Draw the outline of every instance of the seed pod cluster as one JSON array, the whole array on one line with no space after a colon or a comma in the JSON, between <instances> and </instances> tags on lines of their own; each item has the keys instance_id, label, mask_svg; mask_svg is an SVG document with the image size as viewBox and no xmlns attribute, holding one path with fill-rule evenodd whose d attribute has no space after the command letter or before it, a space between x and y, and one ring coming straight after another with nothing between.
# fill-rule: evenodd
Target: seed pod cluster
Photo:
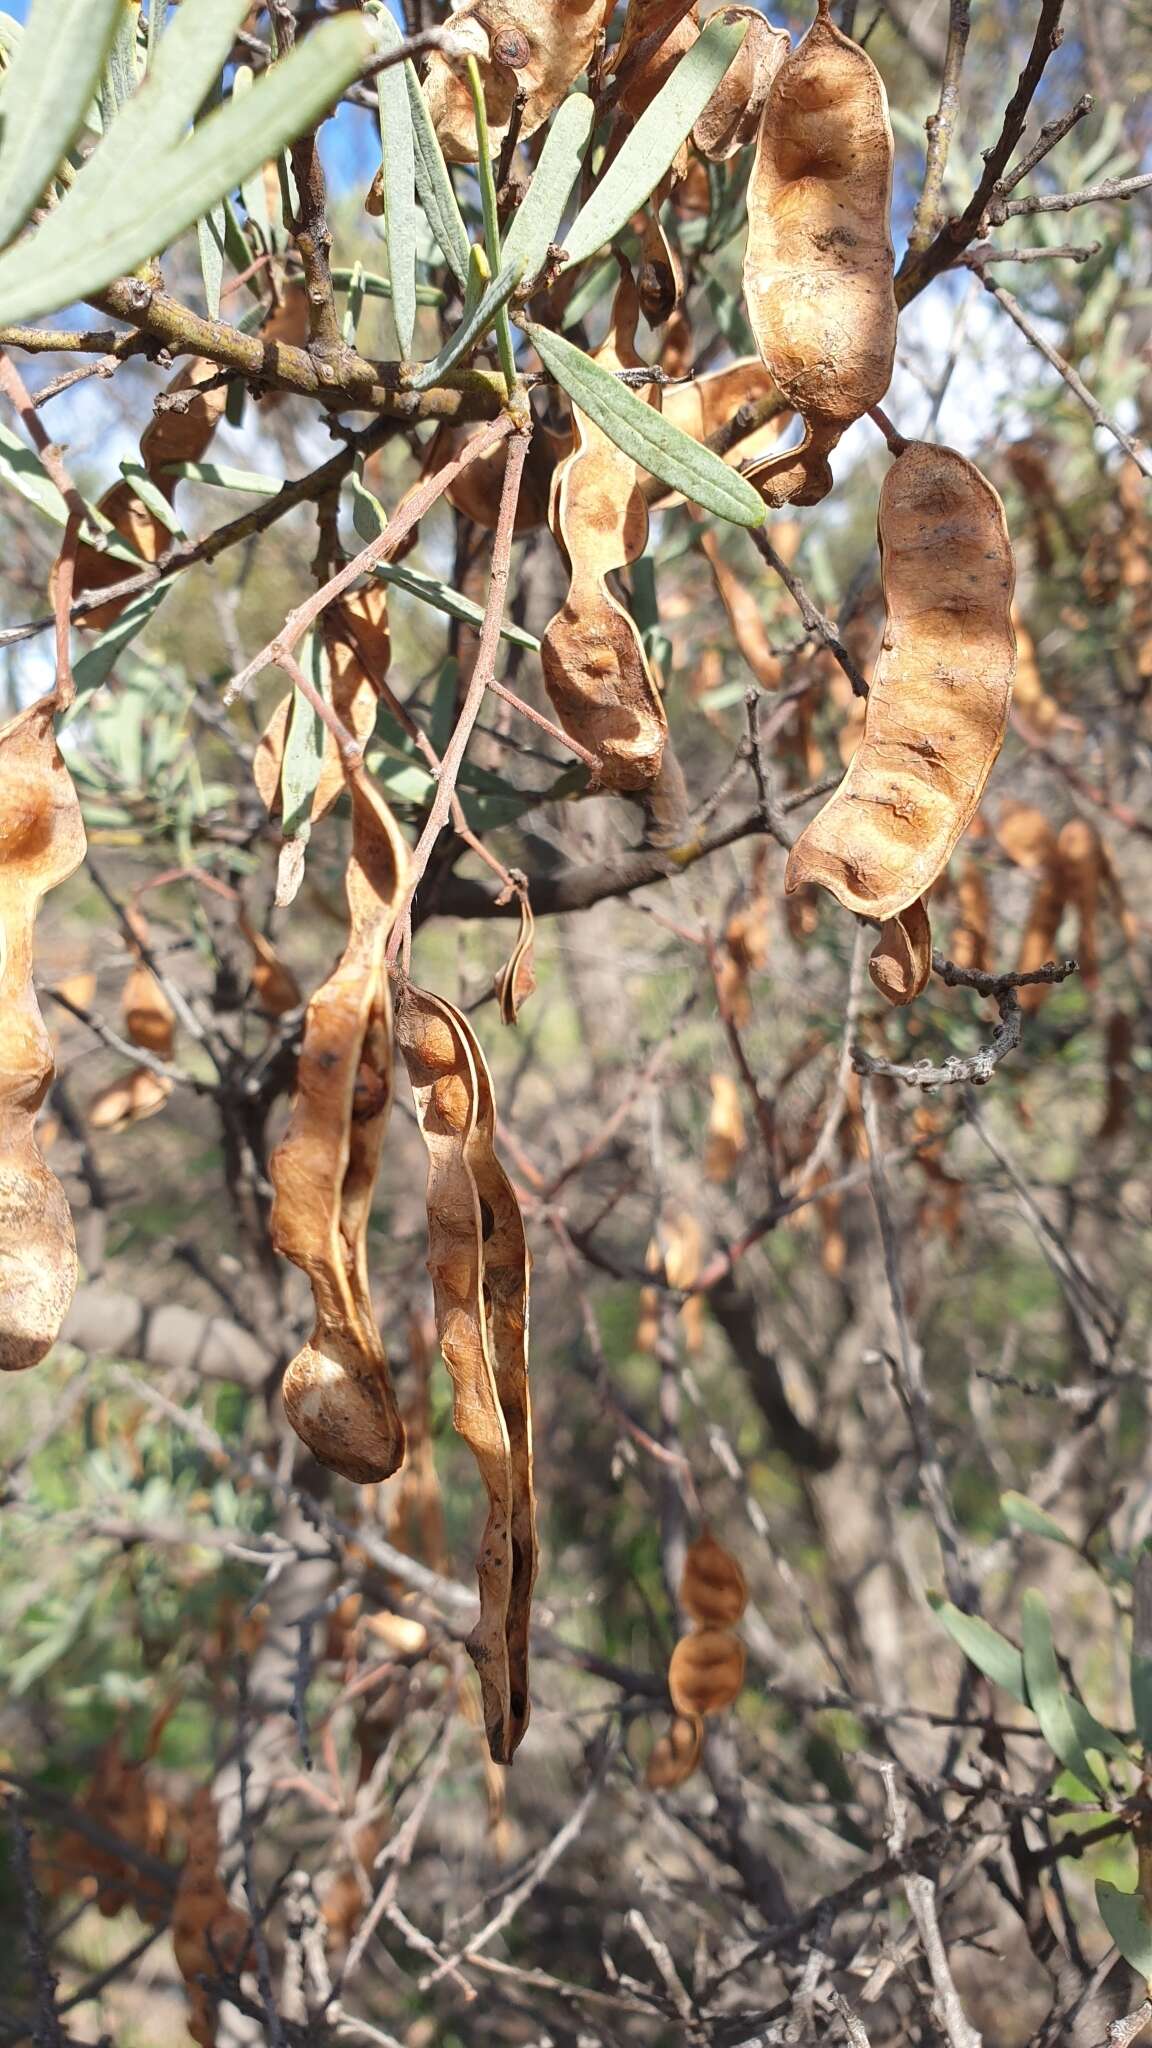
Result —
<instances>
[{"instance_id":1,"label":"seed pod cluster","mask_svg":"<svg viewBox=\"0 0 1152 2048\"><path fill-rule=\"evenodd\" d=\"M924 900L976 810L1005 733L1015 665L1011 604L1015 569L1000 498L972 463L950 449L909 442L892 463L881 493L878 522L887 624L867 704L863 735L839 788L800 835L789 853L784 885L791 894L814 882L829 890L845 908L882 926L873 979L890 1000L909 1001L926 974L932 952Z\"/></svg>"},{"instance_id":2,"label":"seed pod cluster","mask_svg":"<svg viewBox=\"0 0 1152 2048\"><path fill-rule=\"evenodd\" d=\"M454 1426L473 1451L489 1501L477 1562L481 1614L467 1644L479 1675L485 1725L491 1755L497 1763L510 1763L529 1718L528 1647L531 1594L537 1565L528 1364L528 1253L518 1202L494 1150L495 1114L490 1077L477 1039L466 1021L447 1001L404 983L397 992L396 1039L407 1067L428 1159L429 1261L440 1347L454 1385Z\"/></svg>"},{"instance_id":3,"label":"seed pod cluster","mask_svg":"<svg viewBox=\"0 0 1152 2048\"><path fill-rule=\"evenodd\" d=\"M634 621L608 588L606 578L642 555L648 536L648 510L635 465L590 418L575 410L575 447L557 471L551 511L551 528L572 573L567 600L545 630L541 652L546 687L564 730L597 757L600 783L611 790L636 790L651 784L660 770L668 726L660 694ZM609 370L639 366L634 339L640 306L631 276L624 276L615 295L611 331L594 359ZM659 392L647 387L648 402L658 404Z\"/></svg>"},{"instance_id":4,"label":"seed pod cluster","mask_svg":"<svg viewBox=\"0 0 1152 2048\"><path fill-rule=\"evenodd\" d=\"M680 1783L694 1770L699 1757L704 1716L724 1711L739 1696L744 1680L746 1657L743 1642L734 1632L747 1604L746 1580L738 1562L706 1527L688 1548L680 1590L680 1605L695 1626L677 1642L669 1664L668 1685L677 1718L668 1734L655 1747L648 1771L648 1784L663 1788Z\"/></svg>"},{"instance_id":5,"label":"seed pod cluster","mask_svg":"<svg viewBox=\"0 0 1152 2048\"><path fill-rule=\"evenodd\" d=\"M468 0L452 9L448 25L467 51L476 57L482 80L491 149L497 153L504 142L517 94L525 95L519 133L527 139L547 120L591 59L599 36L613 10L614 0ZM459 60L440 51L431 52L423 87L441 147L448 162L473 163L478 159L475 115L466 71Z\"/></svg>"},{"instance_id":6,"label":"seed pod cluster","mask_svg":"<svg viewBox=\"0 0 1152 2048\"><path fill-rule=\"evenodd\" d=\"M372 1306L366 1264L366 1236L379 1159L392 1097L392 1020L385 950L407 876L408 850L386 806L365 777L352 780L352 850L345 876L350 932L342 959L308 1004L297 1074L297 1092L288 1131L269 1164L274 1191L271 1225L275 1247L308 1274L316 1311L313 1334L288 1367L283 1386L284 1407L294 1429L321 1463L359 1484L382 1480L396 1470L403 1456L404 1434Z\"/></svg>"},{"instance_id":7,"label":"seed pod cluster","mask_svg":"<svg viewBox=\"0 0 1152 2048\"><path fill-rule=\"evenodd\" d=\"M36 1141L35 1122L54 1072L51 1043L37 1003L32 976L35 919L44 895L74 872L85 856L85 835L76 791L56 742L53 722L59 696L51 692L0 727L0 1370L19 1371L37 1364L53 1345L77 1284L77 1259L72 1221L62 1186L46 1165Z\"/></svg>"},{"instance_id":8,"label":"seed pod cluster","mask_svg":"<svg viewBox=\"0 0 1152 2048\"><path fill-rule=\"evenodd\" d=\"M175 1961L185 1984L189 2013L188 2030L199 2048L216 2048L218 2001L200 1979L218 1980L222 1970L235 1974L253 1966L250 1923L246 1915L231 1905L218 1870L219 1845L216 1807L210 1790L202 1789L193 1796L187 1815L187 1850L173 1906L171 1932Z\"/></svg>"},{"instance_id":9,"label":"seed pod cluster","mask_svg":"<svg viewBox=\"0 0 1152 2048\"><path fill-rule=\"evenodd\" d=\"M777 68L765 103L747 201L749 229L744 272L745 300L758 349L787 401L803 416L806 432L801 446L755 466L748 474L772 505L817 503L832 486L827 457L849 424L882 399L890 381L895 347L896 315L890 230L893 142L883 81L865 52L831 22L827 0L819 0L818 18L802 41Z\"/></svg>"}]
</instances>

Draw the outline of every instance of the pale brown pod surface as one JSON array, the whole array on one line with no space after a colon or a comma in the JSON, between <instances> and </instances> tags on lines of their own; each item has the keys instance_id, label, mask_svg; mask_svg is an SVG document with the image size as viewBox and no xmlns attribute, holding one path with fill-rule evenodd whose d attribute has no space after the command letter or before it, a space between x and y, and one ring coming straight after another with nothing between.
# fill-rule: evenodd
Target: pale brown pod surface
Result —
<instances>
[{"instance_id":1,"label":"pale brown pod surface","mask_svg":"<svg viewBox=\"0 0 1152 2048\"><path fill-rule=\"evenodd\" d=\"M773 79L790 51L790 39L786 31L772 27L758 8L744 5L721 8L719 18L726 22L746 22L747 30L740 51L692 129L692 140L702 155L715 162L727 161L753 141Z\"/></svg>"},{"instance_id":2,"label":"pale brown pod surface","mask_svg":"<svg viewBox=\"0 0 1152 2048\"><path fill-rule=\"evenodd\" d=\"M923 899L918 899L896 916L882 924L879 939L869 959L869 974L874 986L893 1006L905 1006L922 993L931 973L932 945L930 922Z\"/></svg>"},{"instance_id":3,"label":"pale brown pod surface","mask_svg":"<svg viewBox=\"0 0 1152 2048\"><path fill-rule=\"evenodd\" d=\"M758 349L783 395L807 422L805 445L752 470L752 479L772 504L817 502L832 484L826 458L848 425L883 398L891 378L897 323L890 224L893 142L883 81L865 52L833 24L824 1L809 33L776 71L766 100L748 192L749 229L744 271L745 299Z\"/></svg>"},{"instance_id":4,"label":"pale brown pod surface","mask_svg":"<svg viewBox=\"0 0 1152 2048\"><path fill-rule=\"evenodd\" d=\"M685 1782L694 1772L699 1764L703 1738L703 1721L698 1717L677 1714L673 1719L667 1731L658 1738L652 1749L645 1775L648 1788L659 1790L673 1789Z\"/></svg>"},{"instance_id":5,"label":"pale brown pod surface","mask_svg":"<svg viewBox=\"0 0 1152 2048\"><path fill-rule=\"evenodd\" d=\"M747 1602L747 1586L743 1571L737 1559L720 1544L710 1529L705 1528L687 1550L680 1592L681 1605L694 1622L710 1628L731 1628L740 1620Z\"/></svg>"},{"instance_id":6,"label":"pale brown pod surface","mask_svg":"<svg viewBox=\"0 0 1152 2048\"><path fill-rule=\"evenodd\" d=\"M19 1371L38 1363L54 1343L76 1287L77 1261L72 1221L63 1189L44 1161L35 1137L35 1120L54 1072L51 1043L37 1003L32 977L35 920L44 895L74 872L85 854L85 836L77 794L56 742L53 721L58 699L54 693L36 702L0 728L0 1370Z\"/></svg>"},{"instance_id":7,"label":"pale brown pod surface","mask_svg":"<svg viewBox=\"0 0 1152 2048\"><path fill-rule=\"evenodd\" d=\"M509 1026L517 1023L520 1010L536 989L534 958L535 921L526 890L519 897L520 926L517 940L508 961L498 972L494 979L494 988L502 1021Z\"/></svg>"},{"instance_id":8,"label":"pale brown pod surface","mask_svg":"<svg viewBox=\"0 0 1152 2048\"><path fill-rule=\"evenodd\" d=\"M338 718L360 743L374 731L380 683L390 666L391 642L386 585L375 581L334 603L324 615L325 646L328 656L332 706ZM294 694L289 689L274 709L257 746L252 770L256 788L271 815L280 805L280 780ZM346 787L344 768L334 734L325 726L320 771L311 804L310 821L316 823L329 812Z\"/></svg>"},{"instance_id":9,"label":"pale brown pod surface","mask_svg":"<svg viewBox=\"0 0 1152 2048\"><path fill-rule=\"evenodd\" d=\"M470 0L453 10L446 24L477 58L483 84L491 149L498 153L506 135L517 91L526 94L520 132L527 139L547 120L589 62L613 8L614 0ZM449 163L475 163L477 156L475 116L465 67L438 50L430 54L423 88L441 146Z\"/></svg>"},{"instance_id":10,"label":"pale brown pod surface","mask_svg":"<svg viewBox=\"0 0 1152 2048\"><path fill-rule=\"evenodd\" d=\"M910 442L891 464L881 494L878 520L887 620L885 636L867 703L863 736L840 786L799 837L789 853L784 886L791 893L812 882L827 888L846 909L885 923L925 895L943 869L978 805L1004 736L1016 661L1010 610L1014 576L1012 552L1000 498L972 463L950 449Z\"/></svg>"},{"instance_id":11,"label":"pale brown pod surface","mask_svg":"<svg viewBox=\"0 0 1152 2048\"><path fill-rule=\"evenodd\" d=\"M557 470L551 516L552 529L572 572L568 598L544 632L541 655L546 686L564 730L597 757L602 786L619 790L644 789L659 773L668 731L664 707L634 621L608 589L605 578L642 555L648 536L648 510L635 465L590 418L575 410L575 448ZM638 366L634 337L639 308L634 284L627 276L617 290L610 333L594 360L611 370ZM659 393L648 388L649 403L658 401Z\"/></svg>"},{"instance_id":12,"label":"pale brown pod surface","mask_svg":"<svg viewBox=\"0 0 1152 2048\"><path fill-rule=\"evenodd\" d=\"M274 1194L271 1223L275 1247L308 1274L317 1315L311 1338L289 1365L283 1384L284 1408L294 1429L321 1463L358 1484L382 1480L396 1470L403 1456L404 1434L372 1305L367 1273L366 1238L372 1197L392 1096L392 1020L385 950L407 874L408 850L387 808L366 779L352 783L353 844L345 879L351 929L342 959L308 1004L290 1126L269 1165Z\"/></svg>"},{"instance_id":13,"label":"pale brown pod surface","mask_svg":"<svg viewBox=\"0 0 1152 2048\"><path fill-rule=\"evenodd\" d=\"M733 1704L743 1687L746 1662L744 1644L727 1629L706 1627L695 1630L678 1641L670 1661L668 1677L669 1690L676 1713L689 1717L718 1713Z\"/></svg>"}]
</instances>

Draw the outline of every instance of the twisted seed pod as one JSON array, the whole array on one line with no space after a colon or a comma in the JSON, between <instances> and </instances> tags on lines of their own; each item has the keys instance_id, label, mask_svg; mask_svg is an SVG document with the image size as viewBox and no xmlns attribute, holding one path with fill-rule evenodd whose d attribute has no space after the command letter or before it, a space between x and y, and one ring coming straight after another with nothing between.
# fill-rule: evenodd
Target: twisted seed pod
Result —
<instances>
[{"instance_id":1,"label":"twisted seed pod","mask_svg":"<svg viewBox=\"0 0 1152 2048\"><path fill-rule=\"evenodd\" d=\"M670 1661L668 1678L669 1690L676 1713L689 1717L718 1713L731 1705L739 1695L744 1681L746 1654L743 1643L727 1629L707 1627L695 1630L678 1641Z\"/></svg>"},{"instance_id":2,"label":"twisted seed pod","mask_svg":"<svg viewBox=\"0 0 1152 2048\"><path fill-rule=\"evenodd\" d=\"M757 347L786 399L806 420L806 437L800 448L769 460L748 473L771 504L818 502L832 486L826 457L849 424L882 399L892 375L897 320L889 223L894 145L883 82L865 52L831 23L826 0L819 0L818 19L776 72L765 104L748 195L749 230L744 271L745 298Z\"/></svg>"},{"instance_id":3,"label":"twisted seed pod","mask_svg":"<svg viewBox=\"0 0 1152 2048\"><path fill-rule=\"evenodd\" d=\"M713 1628L731 1628L741 1619L747 1602L747 1586L743 1571L737 1559L718 1542L710 1529L705 1528L687 1550L681 1585L681 1605L694 1622Z\"/></svg>"},{"instance_id":4,"label":"twisted seed pod","mask_svg":"<svg viewBox=\"0 0 1152 2048\"><path fill-rule=\"evenodd\" d=\"M642 789L657 777L668 730L663 705L634 621L608 590L605 577L641 556L648 536L648 512L635 465L592 420L575 410L575 448L557 470L551 513L552 531L572 571L568 597L545 631L540 652L546 686L563 729L598 758L600 782L609 789ZM625 275L615 296L611 331L594 359L609 370L639 365L634 339L639 307L634 283ZM659 404L659 392L649 391L649 401Z\"/></svg>"},{"instance_id":5,"label":"twisted seed pod","mask_svg":"<svg viewBox=\"0 0 1152 2048\"><path fill-rule=\"evenodd\" d=\"M536 989L534 958L535 921L528 895L525 889L519 896L520 927L516 943L507 962L498 972L494 980L494 988L502 1021L509 1025L517 1024L519 1011Z\"/></svg>"},{"instance_id":6,"label":"twisted seed pod","mask_svg":"<svg viewBox=\"0 0 1152 2048\"><path fill-rule=\"evenodd\" d=\"M321 1463L358 1484L382 1480L396 1470L403 1456L404 1435L372 1306L366 1266L366 1234L379 1159L392 1097L392 1023L385 950L407 875L408 851L385 804L363 776L352 781L352 849L345 880L351 930L342 959L308 1004L297 1075L297 1093L288 1132L270 1162L275 1197L270 1221L275 1246L309 1276L317 1315L312 1336L289 1365L282 1397L291 1425Z\"/></svg>"},{"instance_id":7,"label":"twisted seed pod","mask_svg":"<svg viewBox=\"0 0 1152 2048\"><path fill-rule=\"evenodd\" d=\"M44 1161L35 1138L34 1122L54 1072L51 1043L37 1003L32 978L35 917L45 894L75 871L85 855L85 836L77 794L55 740L53 717L59 700L52 692L0 727L0 1370L19 1371L36 1364L52 1348L78 1279L73 1226L63 1189Z\"/></svg>"},{"instance_id":8,"label":"twisted seed pod","mask_svg":"<svg viewBox=\"0 0 1152 2048\"><path fill-rule=\"evenodd\" d=\"M788 32L772 27L758 8L742 5L723 8L719 17L726 22L745 21L748 27L741 49L692 129L692 138L696 148L711 161L728 161L753 140L773 79L791 49Z\"/></svg>"},{"instance_id":9,"label":"twisted seed pod","mask_svg":"<svg viewBox=\"0 0 1152 2048\"><path fill-rule=\"evenodd\" d=\"M527 139L546 121L591 59L598 38L613 10L614 0L468 0L452 9L447 25L477 58L483 84L491 149L497 154L503 144L518 91L525 94L520 134ZM423 87L442 150L449 162L474 163L478 157L475 118L466 72L443 52L431 52Z\"/></svg>"},{"instance_id":10,"label":"twisted seed pod","mask_svg":"<svg viewBox=\"0 0 1152 2048\"><path fill-rule=\"evenodd\" d=\"M494 1761L510 1762L528 1721L528 1620L536 1562L530 1413L527 1375L528 1257L518 1204L494 1152L494 1111L490 1078L477 1041L463 1018L444 1000L405 983L397 995L397 1042L407 1066L428 1158L429 1261L440 1346L454 1386L453 1424L474 1453L489 1502L477 1563L481 1615L467 1645L479 1673L486 1733Z\"/></svg>"},{"instance_id":11,"label":"twisted seed pod","mask_svg":"<svg viewBox=\"0 0 1152 2048\"><path fill-rule=\"evenodd\" d=\"M892 463L881 493L878 520L887 622L866 711L863 736L839 788L797 839L789 855L784 883L789 893L818 882L853 912L885 923L929 891L978 806L1006 727L1016 661L1010 609L1015 567L1000 498L971 462L949 449L910 442Z\"/></svg>"},{"instance_id":12,"label":"twisted seed pod","mask_svg":"<svg viewBox=\"0 0 1152 2048\"><path fill-rule=\"evenodd\" d=\"M882 923L880 937L869 961L869 974L873 984L886 999L895 1006L905 1006L923 992L931 972L932 943L930 924L926 907L922 899L917 899L895 917Z\"/></svg>"}]
</instances>

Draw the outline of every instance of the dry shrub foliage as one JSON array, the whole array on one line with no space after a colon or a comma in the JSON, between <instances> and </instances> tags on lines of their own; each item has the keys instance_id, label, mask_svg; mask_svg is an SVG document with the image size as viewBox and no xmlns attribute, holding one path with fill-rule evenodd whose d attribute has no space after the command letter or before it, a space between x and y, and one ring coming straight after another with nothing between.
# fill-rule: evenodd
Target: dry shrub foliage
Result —
<instances>
[{"instance_id":1,"label":"dry shrub foliage","mask_svg":"<svg viewBox=\"0 0 1152 2048\"><path fill-rule=\"evenodd\" d=\"M1146 177L1149 28L1120 6L829 7L807 20L692 0L407 0L404 57L351 89L342 150L306 132L136 278L106 279L88 331L0 329L10 708L0 732L0 1352L8 1408L0 1800L9 1814L0 2041L595 2043L1099 2044L1140 2038L1152 1965L1152 1566L1148 1562L1148 933L1152 532L1147 496ZM111 142L166 27L158 0L117 26L94 100ZM309 40L312 10L235 10L226 97ZM0 15L0 113L21 37ZM34 634L55 627L54 688ZM65 163L29 234L72 181Z\"/></svg>"}]
</instances>

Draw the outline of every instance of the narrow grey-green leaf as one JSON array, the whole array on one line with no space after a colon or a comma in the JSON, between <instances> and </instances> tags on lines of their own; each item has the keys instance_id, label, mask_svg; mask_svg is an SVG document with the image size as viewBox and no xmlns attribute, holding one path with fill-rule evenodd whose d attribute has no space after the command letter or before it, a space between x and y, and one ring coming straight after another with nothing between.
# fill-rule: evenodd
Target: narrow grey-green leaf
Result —
<instances>
[{"instance_id":1,"label":"narrow grey-green leaf","mask_svg":"<svg viewBox=\"0 0 1152 2048\"><path fill-rule=\"evenodd\" d=\"M572 399L615 443L641 467L707 511L745 527L755 527L765 522L765 503L749 483L710 450L689 437L566 338L527 321L523 326L546 368Z\"/></svg>"},{"instance_id":2,"label":"narrow grey-green leaf","mask_svg":"<svg viewBox=\"0 0 1152 2048\"><path fill-rule=\"evenodd\" d=\"M0 247L9 242L26 221L81 128L117 25L122 0L34 0L24 32L14 46L5 74L0 169Z\"/></svg>"},{"instance_id":3,"label":"narrow grey-green leaf","mask_svg":"<svg viewBox=\"0 0 1152 2048\"><path fill-rule=\"evenodd\" d=\"M366 296L390 299L392 295L390 280L357 264L351 267L334 267L331 273L333 284L337 291L349 291L352 285L353 274L359 272L358 283ZM441 307L445 302L446 293L438 287L419 282L416 287L416 301L419 306Z\"/></svg>"},{"instance_id":4,"label":"narrow grey-green leaf","mask_svg":"<svg viewBox=\"0 0 1152 2048\"><path fill-rule=\"evenodd\" d=\"M207 314L210 319L218 319L220 314L226 220L223 204L214 208L197 222L197 235Z\"/></svg>"},{"instance_id":5,"label":"narrow grey-green leaf","mask_svg":"<svg viewBox=\"0 0 1152 2048\"><path fill-rule=\"evenodd\" d=\"M534 278L544 266L550 248L556 240L570 196L581 168L594 117L593 103L586 94L572 94L561 104L549 126L544 145L527 193L512 218L502 247L505 262L522 261L527 281Z\"/></svg>"},{"instance_id":6,"label":"narrow grey-green leaf","mask_svg":"<svg viewBox=\"0 0 1152 2048\"><path fill-rule=\"evenodd\" d=\"M0 324L32 318L89 295L159 251L205 213L250 170L279 152L288 141L316 122L360 72L371 53L370 30L363 16L343 14L310 34L305 42L261 79L242 105L231 102L212 113L188 140L150 168L148 178L118 186L99 209L72 206L81 181L35 234L0 257ZM161 43L159 67L176 35L174 26ZM180 17L196 10L185 0ZM119 131L129 119L130 108L116 125Z\"/></svg>"},{"instance_id":7,"label":"narrow grey-green leaf","mask_svg":"<svg viewBox=\"0 0 1152 2048\"><path fill-rule=\"evenodd\" d=\"M473 242L469 250L468 278L465 287L462 314L463 321L469 320L480 303L491 282L491 273L486 252L482 244Z\"/></svg>"},{"instance_id":8,"label":"narrow grey-green leaf","mask_svg":"<svg viewBox=\"0 0 1152 2048\"><path fill-rule=\"evenodd\" d=\"M967 1658L993 1682L1023 1704L1028 1704L1023 1662L1019 1651L1000 1633L979 1617L967 1613L945 1600L935 1598L930 1601L938 1619Z\"/></svg>"},{"instance_id":9,"label":"narrow grey-green leaf","mask_svg":"<svg viewBox=\"0 0 1152 2048\"><path fill-rule=\"evenodd\" d=\"M443 379L478 342L492 326L497 315L511 297L522 277L522 264L506 264L468 318L462 320L438 355L411 379L411 388L418 391L434 386Z\"/></svg>"},{"instance_id":10,"label":"narrow grey-green leaf","mask_svg":"<svg viewBox=\"0 0 1152 2048\"><path fill-rule=\"evenodd\" d=\"M418 76L410 60L404 64L405 82L409 100L414 148L414 167L417 191L430 227L445 258L461 286L467 282L469 240L450 175Z\"/></svg>"},{"instance_id":11,"label":"narrow grey-green leaf","mask_svg":"<svg viewBox=\"0 0 1152 2048\"><path fill-rule=\"evenodd\" d=\"M227 490L261 496L277 496L284 487L281 480L263 474L213 462L179 462L162 465L162 472L191 482L215 486Z\"/></svg>"},{"instance_id":12,"label":"narrow grey-green leaf","mask_svg":"<svg viewBox=\"0 0 1152 2048\"><path fill-rule=\"evenodd\" d=\"M1091 1795L1098 1795L1101 1789L1100 1780L1088 1758L1069 1707L1071 1698L1062 1684L1053 1641L1050 1615L1045 1601L1036 1589L1028 1589L1023 1596L1021 1607L1024 1671L1029 1703L1054 1754Z\"/></svg>"},{"instance_id":13,"label":"narrow grey-green leaf","mask_svg":"<svg viewBox=\"0 0 1152 2048\"><path fill-rule=\"evenodd\" d=\"M402 361L411 358L416 312L416 265L419 223L415 199L415 148L410 100L400 64L380 71L376 79L382 159L381 193L383 204L383 228L392 292L392 309ZM382 48L389 53L400 47L402 40L398 27L383 6L372 10Z\"/></svg>"},{"instance_id":14,"label":"narrow grey-green leaf","mask_svg":"<svg viewBox=\"0 0 1152 2048\"><path fill-rule=\"evenodd\" d=\"M119 112L133 97L139 84L137 51L138 9L125 5L113 37L100 83L99 99L103 130L107 133Z\"/></svg>"},{"instance_id":15,"label":"narrow grey-green leaf","mask_svg":"<svg viewBox=\"0 0 1152 2048\"><path fill-rule=\"evenodd\" d=\"M15 490L39 510L61 525L67 522L68 513L65 501L43 467L36 452L0 421L0 482Z\"/></svg>"},{"instance_id":16,"label":"narrow grey-green leaf","mask_svg":"<svg viewBox=\"0 0 1152 2048\"><path fill-rule=\"evenodd\" d=\"M1001 1495L1000 1504L1006 1519L1022 1531L1059 1543L1074 1550L1078 1549L1076 1543L1061 1527L1057 1521L1023 1495L1014 1491L1008 1491Z\"/></svg>"},{"instance_id":17,"label":"narrow grey-green leaf","mask_svg":"<svg viewBox=\"0 0 1152 2048\"><path fill-rule=\"evenodd\" d=\"M661 181L703 109L740 50L748 26L744 21L728 23L714 16L643 113L617 155L605 171L564 239L569 263L580 262L611 242Z\"/></svg>"},{"instance_id":18,"label":"narrow grey-green leaf","mask_svg":"<svg viewBox=\"0 0 1152 2048\"><path fill-rule=\"evenodd\" d=\"M160 580L135 596L114 623L102 632L99 637L73 665L76 693L75 703L66 718L66 723L84 702L108 677L120 656L148 622L172 587L173 578Z\"/></svg>"},{"instance_id":19,"label":"narrow grey-green leaf","mask_svg":"<svg viewBox=\"0 0 1152 2048\"><path fill-rule=\"evenodd\" d=\"M478 627L484 622L483 608L447 584L407 566L384 562L375 565L374 573L378 578L446 615ZM541 644L537 636L507 619L500 628L501 637L510 643L534 652L538 651Z\"/></svg>"},{"instance_id":20,"label":"narrow grey-green leaf","mask_svg":"<svg viewBox=\"0 0 1152 2048\"><path fill-rule=\"evenodd\" d=\"M131 484L134 493L150 512L169 533L184 538L184 532L179 520L168 500L153 480L143 463L137 459L125 459L120 464L121 472L125 480Z\"/></svg>"},{"instance_id":21,"label":"narrow grey-green leaf","mask_svg":"<svg viewBox=\"0 0 1152 2048\"><path fill-rule=\"evenodd\" d=\"M1106 1880L1098 1879L1095 1884L1096 1902L1106 1929L1124 1959L1146 1982L1152 1978L1152 1922L1139 1892L1126 1893Z\"/></svg>"}]
</instances>

